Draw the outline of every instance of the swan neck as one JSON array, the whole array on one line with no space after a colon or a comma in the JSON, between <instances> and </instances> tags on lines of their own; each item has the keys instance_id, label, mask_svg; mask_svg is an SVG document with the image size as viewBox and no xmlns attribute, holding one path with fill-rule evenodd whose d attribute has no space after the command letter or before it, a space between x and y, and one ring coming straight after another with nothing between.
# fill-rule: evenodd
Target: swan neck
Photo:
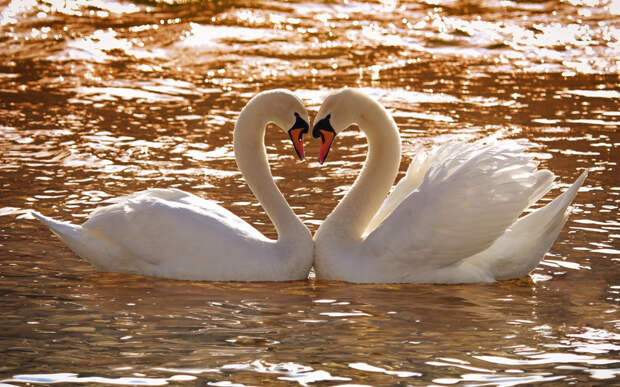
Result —
<instances>
[{"instance_id":1,"label":"swan neck","mask_svg":"<svg viewBox=\"0 0 620 387\"><path fill-rule=\"evenodd\" d=\"M401 143L397 127L393 119L383 106L366 95L357 93L348 99L359 116L357 124L362 132L366 135L368 144L368 156L360 174L347 194L324 223L325 232L345 239L356 240L362 239L369 224L385 199L396 178L400 163L401 153Z\"/></svg>"},{"instance_id":2,"label":"swan neck","mask_svg":"<svg viewBox=\"0 0 620 387\"><path fill-rule=\"evenodd\" d=\"M278 236L278 240L289 239L296 239L309 232L305 226L295 214L274 182L269 166L264 141L266 127L272 120L270 116L271 111L264 106L269 106L268 95L259 95L249 102L242 111L236 123L233 136L234 150L236 162L249 187L264 209L276 229Z\"/></svg>"}]
</instances>

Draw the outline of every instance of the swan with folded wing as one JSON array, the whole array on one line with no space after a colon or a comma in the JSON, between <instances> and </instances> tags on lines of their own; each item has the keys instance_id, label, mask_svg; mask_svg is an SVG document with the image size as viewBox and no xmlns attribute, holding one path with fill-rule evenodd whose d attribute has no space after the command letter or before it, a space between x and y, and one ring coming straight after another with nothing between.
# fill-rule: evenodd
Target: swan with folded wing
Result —
<instances>
[{"instance_id":1,"label":"swan with folded wing","mask_svg":"<svg viewBox=\"0 0 620 387\"><path fill-rule=\"evenodd\" d=\"M177 279L217 281L271 281L306 279L313 261L313 243L310 232L289 206L274 182L268 165L264 143L265 128L269 122L287 130L299 157L303 159L302 135L308 132L308 114L302 102L287 90L273 90L260 93L250 100L240 114L234 130L234 150L237 163L252 191L272 221L278 233L278 240L269 239L245 221L214 202L177 189L152 189L139 192L117 199L115 204L95 210L84 224L76 225L51 219L34 211L34 215L46 225L75 253L103 271L131 273Z\"/></svg>"}]
</instances>

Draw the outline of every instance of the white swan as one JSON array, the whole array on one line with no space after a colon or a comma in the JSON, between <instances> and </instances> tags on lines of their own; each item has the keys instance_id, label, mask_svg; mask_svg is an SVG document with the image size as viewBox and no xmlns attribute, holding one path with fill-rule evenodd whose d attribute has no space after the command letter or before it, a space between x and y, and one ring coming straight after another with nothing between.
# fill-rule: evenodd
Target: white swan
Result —
<instances>
[{"instance_id":1,"label":"white swan","mask_svg":"<svg viewBox=\"0 0 620 387\"><path fill-rule=\"evenodd\" d=\"M95 210L86 222L80 226L54 220L34 212L35 216L48 226L71 250L101 270L189 280L226 281L273 281L306 279L313 260L313 243L310 232L291 209L273 181L267 160L264 139L266 125L271 122L282 128L290 128L289 133L299 157L303 159L302 135L308 131L308 114L301 101L287 90L274 90L258 94L249 101L240 114L234 130L234 150L237 163L251 189L272 221L278 233L278 240L269 239L237 216L215 203L176 189L151 189L119 198L115 204Z\"/></svg>"},{"instance_id":2,"label":"white swan","mask_svg":"<svg viewBox=\"0 0 620 387\"><path fill-rule=\"evenodd\" d=\"M567 208L586 177L585 171L571 187L552 202L520 219L519 215L551 189L553 174L546 170L538 171L532 157L523 152L523 147L514 142L502 142L487 146L479 144L447 144L429 155L420 154L412 162L405 176L385 199L397 175L400 159L400 139L395 122L381 105L357 90L345 89L329 95L320 107L313 129L313 136L323 139L318 162L324 162L336 134L355 123L367 137L369 151L366 163L351 189L315 233L315 267L318 278L367 283L457 283L483 282L522 277L535 268L557 237L568 216Z\"/></svg>"}]
</instances>

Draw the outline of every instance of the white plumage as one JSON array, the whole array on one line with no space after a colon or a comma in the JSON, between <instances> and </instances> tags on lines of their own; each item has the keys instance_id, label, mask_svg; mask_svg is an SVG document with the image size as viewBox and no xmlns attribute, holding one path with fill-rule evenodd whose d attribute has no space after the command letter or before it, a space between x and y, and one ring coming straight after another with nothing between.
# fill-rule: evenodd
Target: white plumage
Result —
<instances>
[{"instance_id":1,"label":"white plumage","mask_svg":"<svg viewBox=\"0 0 620 387\"><path fill-rule=\"evenodd\" d=\"M318 277L356 282L387 282L446 283L483 282L526 276L538 264L555 240L568 216L567 208L586 176L585 171L571 188L545 207L518 220L519 215L551 189L553 174L546 170L538 170L532 155L525 153L525 147L514 141L496 142L490 145L457 143L444 145L428 154L421 152L413 160L406 174L389 196L385 198L396 176L400 159L400 142L395 123L380 105L358 91L346 89L329 96L321 107L317 118L330 116L335 133L355 123L367 134L369 145L368 161L351 190L321 226L315 236L315 264Z\"/></svg>"},{"instance_id":2,"label":"white plumage","mask_svg":"<svg viewBox=\"0 0 620 387\"><path fill-rule=\"evenodd\" d=\"M295 125L297 113L307 121L307 113L300 100L288 91L276 90L258 94L244 108L235 127L235 156L248 184L264 207L278 231L278 240L268 239L252 226L216 203L176 189L153 189L136 193L116 199L115 204L95 210L86 222L80 226L54 220L37 213L33 214L44 223L74 252L101 270L148 275L178 279L222 281L269 281L306 279L312 263L313 244L310 233L288 205L273 181L267 162L263 141L265 128L269 121L283 128Z\"/></svg>"}]
</instances>

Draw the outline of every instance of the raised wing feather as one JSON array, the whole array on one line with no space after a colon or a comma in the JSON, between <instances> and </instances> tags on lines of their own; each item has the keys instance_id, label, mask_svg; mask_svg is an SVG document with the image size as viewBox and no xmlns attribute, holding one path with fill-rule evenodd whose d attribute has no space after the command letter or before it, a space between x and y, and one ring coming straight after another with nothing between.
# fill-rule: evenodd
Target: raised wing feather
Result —
<instances>
[{"instance_id":1,"label":"raised wing feather","mask_svg":"<svg viewBox=\"0 0 620 387\"><path fill-rule=\"evenodd\" d=\"M533 199L541 194L548 182L547 174L538 173L531 155L525 154L523 146L511 141L505 141L488 146L470 144L446 147L452 154L443 153L429 166L419 187L403 199L368 236L365 245L379 258L411 270L411 265L418 264L427 269L436 269L448 266L488 248L517 218Z\"/></svg>"},{"instance_id":2,"label":"raised wing feather","mask_svg":"<svg viewBox=\"0 0 620 387\"><path fill-rule=\"evenodd\" d=\"M443 162L447 159L471 146L471 144L463 143L447 143L435 149L428 153L421 148L415 150L415 155L410 164L404 177L397 183L367 227L366 233L368 234L374 230L399 204L421 184L428 170L432 165Z\"/></svg>"}]
</instances>

